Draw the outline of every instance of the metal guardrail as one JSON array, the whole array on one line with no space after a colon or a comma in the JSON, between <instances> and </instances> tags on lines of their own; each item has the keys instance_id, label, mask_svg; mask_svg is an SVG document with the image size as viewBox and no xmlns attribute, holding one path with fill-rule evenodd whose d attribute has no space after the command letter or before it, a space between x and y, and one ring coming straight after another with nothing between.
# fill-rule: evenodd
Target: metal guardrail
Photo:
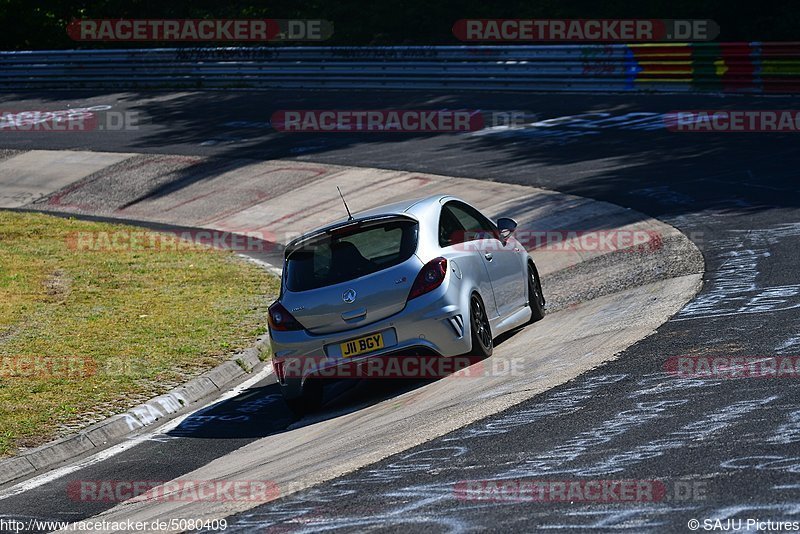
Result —
<instances>
[{"instance_id":1,"label":"metal guardrail","mask_svg":"<svg viewBox=\"0 0 800 534\"><path fill-rule=\"evenodd\" d=\"M675 43L665 44L391 47L260 47L81 50L0 52L0 90L108 88L177 89L273 88L517 90L524 91L684 91L800 93L800 43Z\"/></svg>"}]
</instances>

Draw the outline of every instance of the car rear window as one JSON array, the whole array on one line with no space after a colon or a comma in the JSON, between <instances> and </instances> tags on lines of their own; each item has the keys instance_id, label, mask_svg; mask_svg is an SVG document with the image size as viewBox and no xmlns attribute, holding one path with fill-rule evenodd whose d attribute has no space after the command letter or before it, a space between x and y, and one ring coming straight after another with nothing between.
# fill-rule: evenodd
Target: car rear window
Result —
<instances>
[{"instance_id":1,"label":"car rear window","mask_svg":"<svg viewBox=\"0 0 800 534\"><path fill-rule=\"evenodd\" d=\"M416 251L418 228L417 222L407 220L393 220L391 221L367 221L351 228L332 233L320 235L289 254L286 264L286 286L291 292L303 291L341 283L397 265L407 260Z\"/></svg>"}]
</instances>

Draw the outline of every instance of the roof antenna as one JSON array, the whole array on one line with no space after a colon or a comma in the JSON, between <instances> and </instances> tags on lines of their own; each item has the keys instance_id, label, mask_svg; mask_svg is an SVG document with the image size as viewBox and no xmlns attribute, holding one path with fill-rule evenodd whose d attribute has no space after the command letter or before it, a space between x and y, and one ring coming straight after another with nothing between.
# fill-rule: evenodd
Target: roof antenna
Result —
<instances>
[{"instance_id":1,"label":"roof antenna","mask_svg":"<svg viewBox=\"0 0 800 534\"><path fill-rule=\"evenodd\" d=\"M337 186L337 191L338 191L343 202L346 210L348 214L348 221L353 220L353 217L347 205L339 186Z\"/></svg>"}]
</instances>

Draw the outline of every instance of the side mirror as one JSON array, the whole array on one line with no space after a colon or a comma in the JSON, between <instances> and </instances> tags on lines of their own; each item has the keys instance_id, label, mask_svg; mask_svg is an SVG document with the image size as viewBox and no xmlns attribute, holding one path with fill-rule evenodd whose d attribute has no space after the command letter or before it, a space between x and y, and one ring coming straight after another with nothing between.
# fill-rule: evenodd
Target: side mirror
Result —
<instances>
[{"instance_id":1,"label":"side mirror","mask_svg":"<svg viewBox=\"0 0 800 534\"><path fill-rule=\"evenodd\" d=\"M517 223L513 219L505 217L497 219L497 226L500 233L501 239L505 242L513 233L517 227Z\"/></svg>"}]
</instances>

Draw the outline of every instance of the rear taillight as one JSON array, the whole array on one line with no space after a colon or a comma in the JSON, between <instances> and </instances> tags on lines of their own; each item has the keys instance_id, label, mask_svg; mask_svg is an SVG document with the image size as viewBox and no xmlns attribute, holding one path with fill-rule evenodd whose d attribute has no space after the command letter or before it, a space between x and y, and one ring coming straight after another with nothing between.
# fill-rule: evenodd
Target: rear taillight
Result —
<instances>
[{"instance_id":1,"label":"rear taillight","mask_svg":"<svg viewBox=\"0 0 800 534\"><path fill-rule=\"evenodd\" d=\"M268 308L268 319L270 327L274 330L281 331L301 330L304 328L285 308L280 302L275 302Z\"/></svg>"},{"instance_id":2,"label":"rear taillight","mask_svg":"<svg viewBox=\"0 0 800 534\"><path fill-rule=\"evenodd\" d=\"M447 260L442 257L437 257L424 265L422 269L415 279L408 297L408 301L412 299L432 291L441 285L445 278L447 271Z\"/></svg>"}]
</instances>

